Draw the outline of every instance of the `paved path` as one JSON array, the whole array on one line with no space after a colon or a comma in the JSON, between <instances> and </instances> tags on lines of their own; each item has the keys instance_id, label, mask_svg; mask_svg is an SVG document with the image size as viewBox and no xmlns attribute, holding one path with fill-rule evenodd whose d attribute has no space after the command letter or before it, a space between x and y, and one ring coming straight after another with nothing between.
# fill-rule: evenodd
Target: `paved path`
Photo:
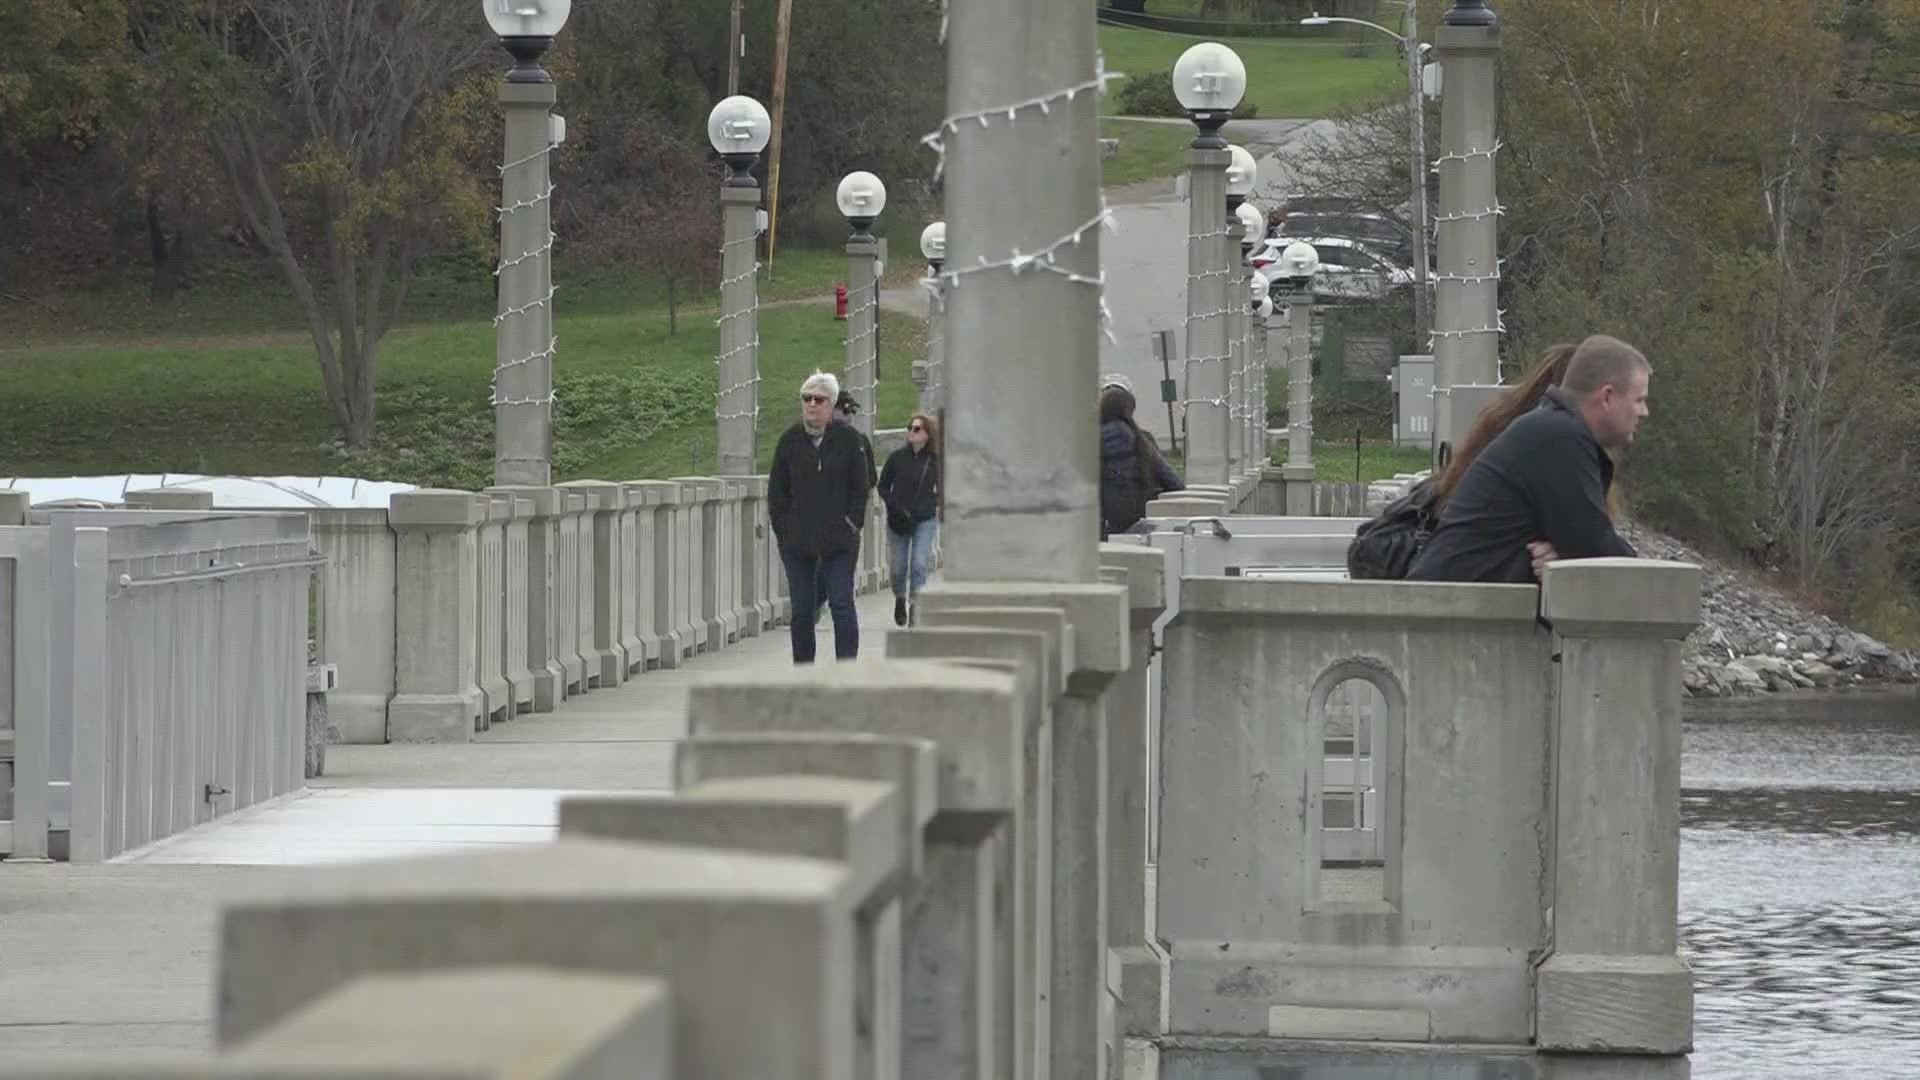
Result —
<instances>
[{"instance_id":1,"label":"paved path","mask_svg":"<svg viewBox=\"0 0 1920 1080\"><path fill-rule=\"evenodd\" d=\"M649 673L621 687L578 697L557 710L497 726L469 744L331 747L327 776L312 787L96 866L0 864L0 1061L210 1048L218 911L228 901L281 890L317 865L440 853L489 845L543 842L554 835L557 803L564 795L595 791L663 791L668 783L673 741L684 735L687 687L700 677L743 667L790 663L785 627L670 671ZM863 655L883 655L892 597L884 592L860 599ZM822 649L831 650L831 633L822 626Z\"/></svg>"}]
</instances>

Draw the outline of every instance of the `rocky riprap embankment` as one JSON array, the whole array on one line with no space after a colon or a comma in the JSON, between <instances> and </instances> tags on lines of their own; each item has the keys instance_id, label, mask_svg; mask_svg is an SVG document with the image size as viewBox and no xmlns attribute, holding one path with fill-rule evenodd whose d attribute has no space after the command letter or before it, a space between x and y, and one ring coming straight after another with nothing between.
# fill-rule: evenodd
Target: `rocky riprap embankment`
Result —
<instances>
[{"instance_id":1,"label":"rocky riprap embankment","mask_svg":"<svg viewBox=\"0 0 1920 1080\"><path fill-rule=\"evenodd\" d=\"M1853 631L1827 617L1803 609L1776 591L1750 580L1681 543L1648 529L1629 527L1622 530L1642 556L1696 563L1703 568L1701 624L1684 645L1682 679L1689 697L1719 697L1799 689L1846 687L1878 682L1920 682L1920 657Z\"/></svg>"}]
</instances>

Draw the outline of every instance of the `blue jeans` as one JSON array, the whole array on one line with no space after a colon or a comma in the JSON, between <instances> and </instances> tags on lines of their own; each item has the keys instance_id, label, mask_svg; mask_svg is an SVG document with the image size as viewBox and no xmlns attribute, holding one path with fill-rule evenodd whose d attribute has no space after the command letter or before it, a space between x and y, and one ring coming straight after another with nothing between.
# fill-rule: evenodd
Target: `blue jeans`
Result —
<instances>
[{"instance_id":1,"label":"blue jeans","mask_svg":"<svg viewBox=\"0 0 1920 1080\"><path fill-rule=\"evenodd\" d=\"M818 558L783 551L782 556L787 576L791 612L790 631L793 661L797 664L812 664L816 654L816 624L820 595L824 590L834 623L834 642L836 659L845 660L857 658L859 643L857 615L854 603L854 553L846 552Z\"/></svg>"},{"instance_id":2,"label":"blue jeans","mask_svg":"<svg viewBox=\"0 0 1920 1080\"><path fill-rule=\"evenodd\" d=\"M938 535L938 519L931 518L915 524L911 533L904 535L888 530L893 593L897 597L916 595L925 585L928 577L932 550Z\"/></svg>"}]
</instances>

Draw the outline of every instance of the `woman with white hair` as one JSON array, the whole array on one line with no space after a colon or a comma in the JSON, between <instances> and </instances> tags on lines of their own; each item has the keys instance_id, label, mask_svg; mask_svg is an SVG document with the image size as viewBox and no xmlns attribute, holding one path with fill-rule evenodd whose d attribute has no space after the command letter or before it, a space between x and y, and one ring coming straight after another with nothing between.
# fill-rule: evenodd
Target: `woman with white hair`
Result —
<instances>
[{"instance_id":1,"label":"woman with white hair","mask_svg":"<svg viewBox=\"0 0 1920 1080\"><path fill-rule=\"evenodd\" d=\"M770 519L786 571L792 615L790 633L794 663L810 664L815 660L817 607L823 586L833 621L836 659L847 660L858 656L858 623L854 600L854 564L866 511L871 473L857 431L849 425L832 423L832 410L839 396L839 384L834 375L816 370L801 385L801 419L784 433L776 446L769 478L767 499Z\"/></svg>"}]
</instances>

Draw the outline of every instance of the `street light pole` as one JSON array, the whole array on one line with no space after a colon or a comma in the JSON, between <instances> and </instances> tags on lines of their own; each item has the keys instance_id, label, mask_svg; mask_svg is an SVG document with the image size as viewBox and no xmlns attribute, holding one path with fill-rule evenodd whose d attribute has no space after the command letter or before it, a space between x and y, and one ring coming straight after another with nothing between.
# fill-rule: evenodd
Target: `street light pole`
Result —
<instances>
[{"instance_id":1,"label":"street light pole","mask_svg":"<svg viewBox=\"0 0 1920 1080\"><path fill-rule=\"evenodd\" d=\"M1247 79L1243 62L1230 48L1211 41L1190 47L1176 62L1172 79L1176 96L1198 130L1191 149L1189 186L1189 260L1184 404L1187 410L1186 480L1190 483L1229 485L1228 434L1228 280L1231 274L1220 213L1226 191L1226 172L1233 158L1220 132L1244 94Z\"/></svg>"},{"instance_id":2,"label":"street light pole","mask_svg":"<svg viewBox=\"0 0 1920 1080\"><path fill-rule=\"evenodd\" d=\"M1261 385L1264 381L1264 367L1256 347L1257 297L1265 294L1266 281L1262 273L1251 265L1251 258L1257 242L1264 234L1265 217L1252 202L1244 201L1235 209L1242 231L1239 254L1242 268L1242 289L1236 296L1254 295L1256 302L1239 309L1240 337L1239 394L1237 405L1241 420L1236 429L1242 475L1256 475L1264 463L1258 453L1258 423L1264 423L1263 414L1257 409Z\"/></svg>"},{"instance_id":3,"label":"street light pole","mask_svg":"<svg viewBox=\"0 0 1920 1080\"><path fill-rule=\"evenodd\" d=\"M539 62L570 14L570 0L523 0L515 5L486 0L483 10L491 27L515 63L500 85L499 98L504 110L504 161L501 167L500 254L497 266L496 363L491 400L495 417L495 484L545 486L551 482L553 377L554 359L550 153L555 141L551 110L556 98L553 80Z\"/></svg>"},{"instance_id":4,"label":"street light pole","mask_svg":"<svg viewBox=\"0 0 1920 1080\"><path fill-rule=\"evenodd\" d=\"M876 405L876 332L879 314L876 298L877 278L875 264L879 254L879 241L870 230L886 203L886 186L870 172L858 171L845 175L836 192L837 205L854 229L844 248L848 259L848 290L849 304L844 374L847 388L860 410L852 419L853 427L871 437Z\"/></svg>"},{"instance_id":5,"label":"street light pole","mask_svg":"<svg viewBox=\"0 0 1920 1080\"><path fill-rule=\"evenodd\" d=\"M946 227L944 221L936 221L925 227L920 239L921 250L928 263L930 274L926 284L929 294L926 353L915 380L920 387L920 411L936 415L944 408L945 316L944 286L941 271L944 264L946 245Z\"/></svg>"},{"instance_id":6,"label":"street light pole","mask_svg":"<svg viewBox=\"0 0 1920 1080\"><path fill-rule=\"evenodd\" d=\"M710 113L708 124L709 141L731 168L721 190L722 215L720 351L717 357L716 425L720 476L746 476L755 474L759 376L758 359L756 252L760 189L751 172L770 135L770 120L765 108L752 98L738 95L721 100Z\"/></svg>"},{"instance_id":7,"label":"street light pole","mask_svg":"<svg viewBox=\"0 0 1920 1080\"><path fill-rule=\"evenodd\" d=\"M1288 278L1289 390L1288 458L1282 472L1286 515L1309 516L1314 512L1312 495L1315 471L1312 459L1312 310L1314 295L1313 279L1319 268L1318 252L1311 244L1299 240L1287 246L1280 259L1283 274Z\"/></svg>"}]
</instances>

